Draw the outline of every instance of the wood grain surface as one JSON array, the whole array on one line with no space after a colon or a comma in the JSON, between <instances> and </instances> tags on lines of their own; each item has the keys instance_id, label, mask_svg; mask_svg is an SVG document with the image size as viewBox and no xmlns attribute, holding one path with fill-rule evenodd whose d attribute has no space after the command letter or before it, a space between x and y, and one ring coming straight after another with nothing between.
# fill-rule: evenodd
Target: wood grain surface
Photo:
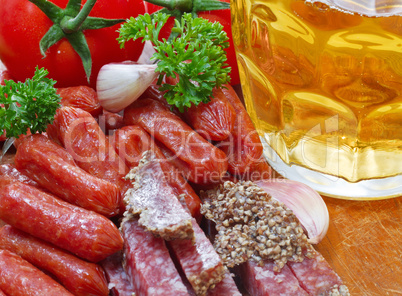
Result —
<instances>
[{"instance_id":1,"label":"wood grain surface","mask_svg":"<svg viewBox=\"0 0 402 296\"><path fill-rule=\"evenodd\" d=\"M334 269L341 277L349 288L352 295L360 296L391 295L402 295L402 233L401 229L402 221L402 197L376 201L351 201L324 197L330 216L329 230L325 239L315 247L327 260Z\"/></svg>"}]
</instances>

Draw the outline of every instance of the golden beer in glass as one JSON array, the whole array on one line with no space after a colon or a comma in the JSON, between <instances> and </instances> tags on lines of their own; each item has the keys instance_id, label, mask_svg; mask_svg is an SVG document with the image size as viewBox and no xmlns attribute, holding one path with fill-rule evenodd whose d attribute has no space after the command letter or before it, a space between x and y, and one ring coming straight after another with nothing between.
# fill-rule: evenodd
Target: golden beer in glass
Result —
<instances>
[{"instance_id":1,"label":"golden beer in glass","mask_svg":"<svg viewBox=\"0 0 402 296\"><path fill-rule=\"evenodd\" d=\"M275 170L287 178L304 182L323 194L348 199L380 199L402 195L402 0L338 0L316 1L290 0L231 0L233 35L246 107L264 143L264 153L268 161Z\"/></svg>"}]
</instances>

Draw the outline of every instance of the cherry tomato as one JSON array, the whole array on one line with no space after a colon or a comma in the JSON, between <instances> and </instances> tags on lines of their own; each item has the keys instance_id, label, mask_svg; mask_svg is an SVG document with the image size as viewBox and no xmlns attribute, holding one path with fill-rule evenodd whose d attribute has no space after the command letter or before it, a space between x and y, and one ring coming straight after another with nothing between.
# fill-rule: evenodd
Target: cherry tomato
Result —
<instances>
[{"instance_id":1,"label":"cherry tomato","mask_svg":"<svg viewBox=\"0 0 402 296\"><path fill-rule=\"evenodd\" d=\"M48 77L57 81L56 87L64 87L82 85L88 85L81 59L66 38L62 39L48 49L44 58L40 52L39 45L40 40L53 24L51 20L36 6L27 0L0 0L0 58L10 73L11 77L16 80L22 81L33 76L36 66L43 67L49 71ZM136 61L142 52L143 46L140 40L127 42L124 49L120 49L117 39L120 23L111 27L93 30L83 30L92 58L92 72L89 85L94 88L96 87L96 77L101 67L106 63L119 62L127 60ZM145 6L143 0L98 0L88 16L110 19L125 19L145 13ZM50 0L55 4L64 9L68 0ZM82 5L87 1L83 0Z\"/></svg>"},{"instance_id":2,"label":"cherry tomato","mask_svg":"<svg viewBox=\"0 0 402 296\"><path fill-rule=\"evenodd\" d=\"M226 49L227 58L227 62L231 69L231 80L230 84L235 85L240 83L238 68L234 46L232 37L231 24L231 18L230 9L226 9L225 10L203 11L197 13L198 16L208 20L212 22L219 22L223 26L226 33L229 39L230 46ZM172 28L174 24L174 19L170 18L166 24L162 29L160 35L161 38L168 38L170 34ZM160 10L162 7L146 2L145 1L145 6L148 13L153 13ZM225 2L230 3L230 0L220 0L221 2Z\"/></svg>"}]
</instances>

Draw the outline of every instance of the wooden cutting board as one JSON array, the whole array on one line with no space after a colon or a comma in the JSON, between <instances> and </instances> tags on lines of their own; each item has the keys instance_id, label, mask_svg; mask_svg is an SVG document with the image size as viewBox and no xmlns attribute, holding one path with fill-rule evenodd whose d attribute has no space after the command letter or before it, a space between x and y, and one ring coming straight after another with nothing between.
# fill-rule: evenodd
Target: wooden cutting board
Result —
<instances>
[{"instance_id":1,"label":"wooden cutting board","mask_svg":"<svg viewBox=\"0 0 402 296\"><path fill-rule=\"evenodd\" d=\"M333 268L341 277L349 288L351 295L362 296L389 295L396 296L402 294L402 197L376 201L351 201L324 197L330 216L329 229L327 235L321 243L316 246L317 250L323 254Z\"/></svg>"}]
</instances>

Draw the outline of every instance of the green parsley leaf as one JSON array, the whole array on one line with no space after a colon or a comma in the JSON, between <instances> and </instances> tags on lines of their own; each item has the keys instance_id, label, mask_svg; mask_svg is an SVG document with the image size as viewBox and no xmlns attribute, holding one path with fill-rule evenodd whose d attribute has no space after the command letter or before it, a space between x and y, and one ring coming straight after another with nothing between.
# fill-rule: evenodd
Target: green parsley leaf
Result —
<instances>
[{"instance_id":1,"label":"green parsley leaf","mask_svg":"<svg viewBox=\"0 0 402 296\"><path fill-rule=\"evenodd\" d=\"M155 52L151 59L157 63L156 71L169 77L178 77L179 81L175 86L167 83L162 84L160 89L166 92L164 96L168 103L175 106L182 112L193 104L197 105L201 102L209 102L212 95L213 87L219 87L230 81L229 73L231 69L226 62L227 58L224 49L229 46L228 38L221 24L217 22L212 23L202 18L193 18L191 14L185 12L180 20L175 19L175 25L172 30L173 38L158 40L159 32L168 19L169 15L162 13L157 13L152 15L146 14L128 20L120 27L118 41L123 48L125 42L131 39L135 40L139 38L150 41L154 44Z\"/></svg>"},{"instance_id":2,"label":"green parsley leaf","mask_svg":"<svg viewBox=\"0 0 402 296\"><path fill-rule=\"evenodd\" d=\"M20 82L15 82L11 80L5 80L5 85L0 85L0 103L2 107L0 109L0 130L4 130L8 138L14 137L18 138L22 134L26 134L29 129L32 134L39 132L44 132L49 124L53 122L56 111L60 106L60 97L56 92L54 86L56 81L46 78L48 71L43 68L38 70L38 66L32 79L27 79L24 83Z\"/></svg>"}]
</instances>

